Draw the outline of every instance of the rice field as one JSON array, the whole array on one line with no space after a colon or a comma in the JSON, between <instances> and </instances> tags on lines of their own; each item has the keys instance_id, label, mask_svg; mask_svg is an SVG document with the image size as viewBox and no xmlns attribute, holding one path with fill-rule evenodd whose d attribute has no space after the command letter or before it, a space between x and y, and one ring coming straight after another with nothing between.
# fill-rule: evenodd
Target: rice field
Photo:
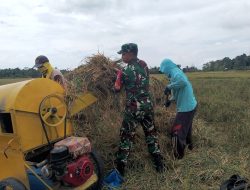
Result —
<instances>
[{"instance_id":1,"label":"rice field","mask_svg":"<svg viewBox=\"0 0 250 190\"><path fill-rule=\"evenodd\" d=\"M198 102L198 111L195 119L194 126L195 149L191 152L187 151L186 157L182 160L168 160L173 167L166 174L160 175L145 176L148 180L152 181L152 184L151 189L200 189L219 189L220 184L232 175L237 174L246 177L250 180L250 142L249 138L250 134L250 71L230 71L228 72L200 72L187 74L192 83ZM139 189L149 189L147 186ZM165 77L159 74L158 78ZM161 178L162 182L159 181Z\"/></svg>"},{"instance_id":2,"label":"rice field","mask_svg":"<svg viewBox=\"0 0 250 190\"><path fill-rule=\"evenodd\" d=\"M156 125L159 131L159 138L162 150L168 170L161 174L156 173L153 167L147 151L142 130L138 128L134 146L131 155L128 167L126 171L125 181L120 189L133 190L164 190L168 189L193 190L218 190L221 183L232 175L237 174L250 179L250 77L250 71L229 71L225 72L200 72L187 74L193 86L198 102L198 111L194 121L194 151L187 151L183 160L174 160L171 155L170 142L167 132L167 128L171 127L171 121L175 114L168 114L160 120L163 107L155 107ZM102 155L106 165L105 169L107 174L113 166L114 151L111 151L117 147L119 131L119 126L115 122L119 122L121 117L120 113L114 113L113 118L109 118L109 115L103 115L104 120L91 127L96 134L91 133L89 128L85 126L78 128L78 132L87 135L91 140L96 148ZM0 79L0 85L20 81L25 79ZM170 113L175 113L175 107L173 104L169 109ZM165 79L164 75L153 75L159 79ZM107 138L100 138L100 134L104 134ZM112 139L113 135L117 138ZM112 122L112 119L117 121ZM109 189L105 187L102 189Z\"/></svg>"},{"instance_id":3,"label":"rice field","mask_svg":"<svg viewBox=\"0 0 250 190\"><path fill-rule=\"evenodd\" d=\"M155 123L159 133L159 139L162 153L168 170L161 174L156 173L147 150L142 129L138 127L134 145L129 159L125 177L125 181L120 189L133 190L164 190L168 189L175 190L218 190L223 181L224 181L234 174L240 175L250 179L250 121L249 117L250 113L250 72L246 71L232 71L227 72L210 72L188 73L188 76L193 85L196 96L199 104L197 114L194 120L194 151L187 150L184 159L180 160L173 159L170 146L170 139L166 132L171 126L171 121L173 120L175 111L175 104L166 110L163 106L155 106ZM119 131L121 120L121 113L112 111L110 108L108 112L102 113L100 121L90 127L82 125L78 125L78 134L86 135L89 137L96 148L102 155L105 162L105 169L107 174L114 166L114 156L119 140ZM153 75L153 77L163 80L167 83L164 75ZM102 189L109 189L105 187Z\"/></svg>"}]
</instances>

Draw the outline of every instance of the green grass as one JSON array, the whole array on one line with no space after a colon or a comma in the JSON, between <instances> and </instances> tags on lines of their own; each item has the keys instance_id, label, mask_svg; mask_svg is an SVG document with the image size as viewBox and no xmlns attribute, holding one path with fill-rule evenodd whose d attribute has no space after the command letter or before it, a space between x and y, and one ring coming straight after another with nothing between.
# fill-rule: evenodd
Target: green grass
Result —
<instances>
[{"instance_id":1,"label":"green grass","mask_svg":"<svg viewBox=\"0 0 250 190\"><path fill-rule=\"evenodd\" d=\"M233 72L211 72L187 73L192 83L199 104L197 114L194 120L193 130L194 142L195 147L193 151L186 150L185 157L181 160L174 160L171 153L170 143L170 139L167 134L167 129L171 128L171 121L175 115L175 107L173 104L167 111L161 106L155 108L155 122L159 132L159 139L161 150L165 160L168 170L161 174L156 173L147 150L142 129L138 127L135 140L128 163L124 182L121 189L136 190L169 190L167 189L176 190L218 190L221 184L233 174L238 174L250 179L250 142L249 138L250 134L250 121L248 117L250 114L250 90L250 80L249 76L250 72L235 71ZM104 158L106 172L113 168L114 153L117 149L117 145L119 141L119 130L120 126L117 120L121 118L117 112L111 114L110 111L102 115L104 119L95 126L90 127L92 133L88 133L94 145ZM164 75L154 75L154 77L164 80ZM83 135L86 134L86 129Z\"/></svg>"},{"instance_id":2,"label":"green grass","mask_svg":"<svg viewBox=\"0 0 250 190\"><path fill-rule=\"evenodd\" d=\"M220 184L234 174L238 174L250 179L250 111L250 72L246 71L236 71L232 72L209 72L189 73L187 74L192 84L199 104L193 127L194 131L195 148L192 152L188 150L183 160L173 160L170 155L170 151L166 146L168 143L166 135L160 134L160 139L162 151L166 159L166 163L169 167L168 171L161 175L156 174L150 165L150 163L140 171L130 171L127 177L129 180L125 183L124 188L131 189L180 189L195 190L219 189ZM157 75L156 78L166 78L162 75ZM159 133L164 133L166 129L161 129ZM167 116L165 120L171 120ZM138 151L141 147L135 147ZM174 109L173 105L170 109Z\"/></svg>"},{"instance_id":3,"label":"green grass","mask_svg":"<svg viewBox=\"0 0 250 190\"><path fill-rule=\"evenodd\" d=\"M212 79L221 79L230 78L228 79L237 78L250 78L250 71L220 71L218 72L199 72L187 73L187 75L191 80L194 79L203 79L207 78Z\"/></svg>"},{"instance_id":4,"label":"green grass","mask_svg":"<svg viewBox=\"0 0 250 190\"><path fill-rule=\"evenodd\" d=\"M161 108L156 108L156 123L159 129L159 140L161 145L161 149L165 159L165 163L169 169L162 174L157 174L152 166L146 147L142 130L138 128L135 145L132 152L129 161L129 165L126 172L125 181L121 189L134 190L157 190L155 189L166 190L170 189L177 190L218 190L221 183L232 175L237 174L246 177L250 179L250 98L250 72L246 71L230 71L226 72L207 72L189 73L187 74L192 84L199 104L197 114L194 121L193 131L195 147L193 151L187 151L183 160L174 160L171 156L171 150L169 146L169 139L166 134L166 129L172 126L170 121L174 114L162 115L160 121ZM114 155L113 150L117 148L117 144L119 139L119 126L111 122L109 117L103 122L95 126L91 126L97 135L90 137L94 146L101 154L104 158L106 171L112 168ZM22 79L1 79L0 84L15 82ZM91 134L86 131L86 126L81 125L80 129L82 133L88 136ZM119 113L114 113L113 120L119 118ZM105 135L113 138L100 138L100 133ZM164 75L155 75L156 78L164 79ZM169 109L174 113L176 108L172 105ZM104 118L110 116L103 114Z\"/></svg>"},{"instance_id":5,"label":"green grass","mask_svg":"<svg viewBox=\"0 0 250 190\"><path fill-rule=\"evenodd\" d=\"M250 159L249 155L250 151L250 142L249 138L250 134L250 87L250 72L232 72L230 73L224 72L210 74L216 77L207 78L210 73L205 73L203 78L195 73L188 74L191 80L199 103L198 114L198 118L202 119L205 122L206 126L205 130L209 138L214 146L207 150L213 152L213 154L217 156L216 165L209 163L202 169L205 169L215 167L221 171L221 177L214 182L219 182L223 179L227 178L231 175L236 174L242 175L250 179Z\"/></svg>"}]
</instances>

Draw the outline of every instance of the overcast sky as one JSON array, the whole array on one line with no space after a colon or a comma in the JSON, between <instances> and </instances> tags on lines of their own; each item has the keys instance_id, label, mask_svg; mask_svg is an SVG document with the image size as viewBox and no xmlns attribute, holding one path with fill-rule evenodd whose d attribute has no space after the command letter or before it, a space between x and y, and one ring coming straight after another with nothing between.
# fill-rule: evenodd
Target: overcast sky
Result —
<instances>
[{"instance_id":1,"label":"overcast sky","mask_svg":"<svg viewBox=\"0 0 250 190\"><path fill-rule=\"evenodd\" d=\"M192 65L201 68L203 64L209 61L228 57L233 58L244 53L250 55L250 0L137 0L17 0L0 0L0 68L33 67L36 56L43 54L49 58L52 65L61 69L72 69L80 65L81 60L99 51L112 59L119 58L118 52L122 43L133 42L138 44L139 52L138 57L146 61L150 67L159 66L162 59L169 58L183 67Z\"/></svg>"}]
</instances>

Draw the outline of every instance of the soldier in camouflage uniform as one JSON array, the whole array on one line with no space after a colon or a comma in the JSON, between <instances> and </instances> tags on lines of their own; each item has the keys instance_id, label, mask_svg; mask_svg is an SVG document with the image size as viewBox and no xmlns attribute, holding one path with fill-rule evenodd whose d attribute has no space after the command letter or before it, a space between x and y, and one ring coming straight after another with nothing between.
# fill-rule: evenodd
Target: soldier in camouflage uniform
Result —
<instances>
[{"instance_id":1,"label":"soldier in camouflage uniform","mask_svg":"<svg viewBox=\"0 0 250 190\"><path fill-rule=\"evenodd\" d=\"M153 106L150 98L149 89L149 73L147 65L144 61L138 59L137 56L138 51L137 44L131 43L122 45L121 50L117 53L122 55L122 61L128 64L124 69L117 72L117 78L115 84L115 90L119 91L124 85L126 93L126 103L122 125L120 131L120 138L121 138L118 151L116 154L116 162L118 171L124 176L124 171L133 141L137 125L140 124L142 125L144 131L149 152L152 156L155 167L158 172L162 172L163 170L162 158L160 152L158 141L157 132L154 123L154 117Z\"/></svg>"}]
</instances>

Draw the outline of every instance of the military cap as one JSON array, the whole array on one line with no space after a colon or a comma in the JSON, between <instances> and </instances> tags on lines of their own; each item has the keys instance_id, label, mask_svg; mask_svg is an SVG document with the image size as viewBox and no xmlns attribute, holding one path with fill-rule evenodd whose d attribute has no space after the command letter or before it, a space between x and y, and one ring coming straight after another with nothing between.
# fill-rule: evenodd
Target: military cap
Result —
<instances>
[{"instance_id":1,"label":"military cap","mask_svg":"<svg viewBox=\"0 0 250 190\"><path fill-rule=\"evenodd\" d=\"M138 50L137 44L133 43L125 43L127 44L124 44L121 46L121 50L117 52L119 54L131 52L135 53L137 56Z\"/></svg>"}]
</instances>

